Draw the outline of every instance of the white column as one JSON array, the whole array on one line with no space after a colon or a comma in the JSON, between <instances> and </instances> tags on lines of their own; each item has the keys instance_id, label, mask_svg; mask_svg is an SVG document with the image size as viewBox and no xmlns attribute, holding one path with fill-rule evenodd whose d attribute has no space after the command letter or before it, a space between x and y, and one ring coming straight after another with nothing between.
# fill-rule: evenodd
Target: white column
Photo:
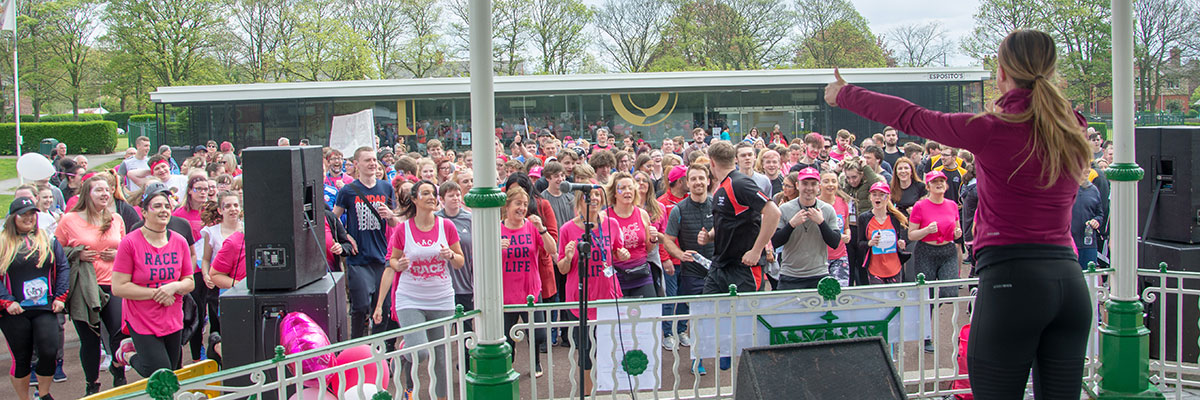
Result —
<instances>
[{"instance_id":1,"label":"white column","mask_svg":"<svg viewBox=\"0 0 1200 400\"><path fill-rule=\"evenodd\" d=\"M469 4L470 74L470 97L471 133L475 188L495 188L498 173L495 169L495 153L496 139L494 133L495 124L492 46L491 0L471 0ZM504 341L502 310L503 302L500 257L500 208L496 207L472 208L472 227L475 305L483 312L479 329L479 343L494 344Z\"/></svg>"},{"instance_id":2,"label":"white column","mask_svg":"<svg viewBox=\"0 0 1200 400\"><path fill-rule=\"evenodd\" d=\"M1112 4L1112 62L1113 120L1114 166L1134 163L1135 156L1134 135L1133 23L1132 14L1132 0L1114 0ZM1111 264L1117 270L1112 295L1113 299L1131 301L1139 299L1136 287L1137 251L1137 211L1136 181L1125 181L1113 180L1111 194L1111 239L1113 243Z\"/></svg>"}]
</instances>

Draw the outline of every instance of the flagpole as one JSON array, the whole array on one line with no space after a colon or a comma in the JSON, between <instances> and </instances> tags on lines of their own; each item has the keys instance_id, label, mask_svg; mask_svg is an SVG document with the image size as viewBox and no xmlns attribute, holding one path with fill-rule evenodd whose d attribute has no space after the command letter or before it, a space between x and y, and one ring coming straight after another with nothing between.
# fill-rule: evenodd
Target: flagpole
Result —
<instances>
[{"instance_id":1,"label":"flagpole","mask_svg":"<svg viewBox=\"0 0 1200 400\"><path fill-rule=\"evenodd\" d=\"M21 149L22 141L20 119L19 75L18 52L18 47L17 24L13 23L12 29L13 35L13 74L14 80L13 84L14 88L14 113L16 153L18 159L21 155ZM8 11L14 14L13 20L15 23L16 4L14 0L9 6L15 8Z\"/></svg>"}]
</instances>

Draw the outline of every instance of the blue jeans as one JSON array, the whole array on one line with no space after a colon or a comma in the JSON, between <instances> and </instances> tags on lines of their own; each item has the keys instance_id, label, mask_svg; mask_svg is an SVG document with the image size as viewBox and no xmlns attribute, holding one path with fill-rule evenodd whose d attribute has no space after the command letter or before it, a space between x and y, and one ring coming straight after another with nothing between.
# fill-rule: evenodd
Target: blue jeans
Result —
<instances>
[{"instance_id":1,"label":"blue jeans","mask_svg":"<svg viewBox=\"0 0 1200 400\"><path fill-rule=\"evenodd\" d=\"M665 293L667 297L673 297L678 295L678 265L674 274L668 274L664 272L663 277L665 289ZM679 321L666 321L662 322L662 328L664 337L687 331L687 320L681 320ZM662 315L667 316L688 314L687 303L674 303L662 304ZM673 324L677 327L673 330L671 327Z\"/></svg>"},{"instance_id":2,"label":"blue jeans","mask_svg":"<svg viewBox=\"0 0 1200 400\"><path fill-rule=\"evenodd\" d=\"M1089 262L1097 262L1098 258L1098 250L1095 248L1077 248L1078 254L1078 260L1080 265L1083 270L1087 270Z\"/></svg>"}]
</instances>

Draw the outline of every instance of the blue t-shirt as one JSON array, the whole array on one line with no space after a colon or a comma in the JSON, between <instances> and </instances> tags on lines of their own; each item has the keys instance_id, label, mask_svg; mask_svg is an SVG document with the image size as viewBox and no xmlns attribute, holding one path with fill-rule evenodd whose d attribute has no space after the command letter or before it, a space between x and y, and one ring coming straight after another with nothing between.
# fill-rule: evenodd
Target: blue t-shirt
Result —
<instances>
[{"instance_id":1,"label":"blue t-shirt","mask_svg":"<svg viewBox=\"0 0 1200 400\"><path fill-rule=\"evenodd\" d=\"M335 205L344 208L345 227L349 235L357 241L358 253L347 257L346 262L351 265L383 264L386 260L387 245L386 228L386 221L380 220L372 210L379 205L391 207L394 202L394 189L384 181L378 179L372 188L366 188L358 179L339 190Z\"/></svg>"}]
</instances>

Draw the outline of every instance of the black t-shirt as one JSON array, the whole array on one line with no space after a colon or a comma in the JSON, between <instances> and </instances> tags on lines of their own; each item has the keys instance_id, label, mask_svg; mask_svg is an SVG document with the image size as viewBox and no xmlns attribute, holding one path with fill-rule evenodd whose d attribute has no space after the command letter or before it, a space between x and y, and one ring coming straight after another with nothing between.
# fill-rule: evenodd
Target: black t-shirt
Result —
<instances>
[{"instance_id":1,"label":"black t-shirt","mask_svg":"<svg viewBox=\"0 0 1200 400\"><path fill-rule=\"evenodd\" d=\"M899 210L907 216L909 208L914 206L916 202L926 195L927 191L924 184L918 181L914 181L906 188L901 190L901 197L896 205Z\"/></svg>"},{"instance_id":2,"label":"black t-shirt","mask_svg":"<svg viewBox=\"0 0 1200 400\"><path fill-rule=\"evenodd\" d=\"M690 196L677 203L672 209L668 218L665 234L677 237L680 249L685 251L692 250L709 259L713 259L714 244L710 242L703 246L699 245L697 239L700 230L713 228L712 197L707 197L704 203L696 203ZM705 268L697 263L683 261L680 266L680 275L700 277L706 277L708 272Z\"/></svg>"},{"instance_id":3,"label":"black t-shirt","mask_svg":"<svg viewBox=\"0 0 1200 400\"><path fill-rule=\"evenodd\" d=\"M37 265L39 255L30 252L24 244L18 244L18 252L4 275L0 275L0 299L19 303L24 310L51 310L51 305L55 298L67 292L69 269L64 250L57 240L51 240L51 253L41 266ZM7 314L7 310L0 313Z\"/></svg>"},{"instance_id":4,"label":"black t-shirt","mask_svg":"<svg viewBox=\"0 0 1200 400\"><path fill-rule=\"evenodd\" d=\"M775 178L770 180L772 187L772 195L782 192L782 189L784 178L783 174L781 174Z\"/></svg>"},{"instance_id":5,"label":"black t-shirt","mask_svg":"<svg viewBox=\"0 0 1200 400\"><path fill-rule=\"evenodd\" d=\"M166 229L180 234L186 241L189 246L192 246L197 240L197 238L193 237L191 225L188 220L177 216L171 216ZM144 224L144 219L135 223L129 230L129 233L143 226Z\"/></svg>"},{"instance_id":6,"label":"black t-shirt","mask_svg":"<svg viewBox=\"0 0 1200 400\"><path fill-rule=\"evenodd\" d=\"M889 165L894 166L899 158L903 157L904 153L902 149L898 148L895 153L888 153L885 147L884 152L884 161Z\"/></svg>"},{"instance_id":7,"label":"black t-shirt","mask_svg":"<svg viewBox=\"0 0 1200 400\"><path fill-rule=\"evenodd\" d=\"M798 172L803 169L808 167L812 167L818 170L818 172L823 172L822 167L823 161L818 160L814 160L813 164L807 164L803 162L798 162L792 166L789 170L789 174L791 173Z\"/></svg>"},{"instance_id":8,"label":"black t-shirt","mask_svg":"<svg viewBox=\"0 0 1200 400\"><path fill-rule=\"evenodd\" d=\"M738 171L731 171L713 195L713 224L715 228L714 249L714 268L740 266L742 256L753 247L755 239L758 235L761 224L761 211L770 200L752 179Z\"/></svg>"}]
</instances>

